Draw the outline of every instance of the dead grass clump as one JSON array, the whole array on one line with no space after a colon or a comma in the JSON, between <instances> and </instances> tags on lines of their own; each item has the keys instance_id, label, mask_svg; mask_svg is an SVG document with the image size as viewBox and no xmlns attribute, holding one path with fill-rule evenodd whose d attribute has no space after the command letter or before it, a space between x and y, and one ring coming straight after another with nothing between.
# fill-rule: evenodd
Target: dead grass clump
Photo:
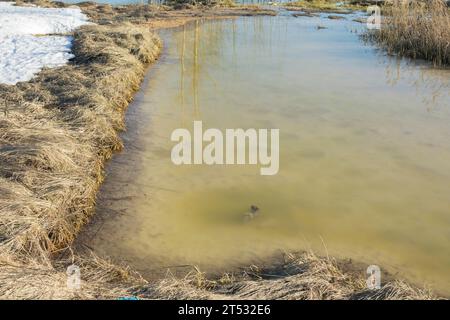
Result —
<instances>
[{"instance_id":1,"label":"dead grass clump","mask_svg":"<svg viewBox=\"0 0 450 320\"><path fill-rule=\"evenodd\" d=\"M105 27L92 25L83 27L74 34L74 52L76 56L72 63L58 69L44 70L31 81L12 86L0 85L0 109L3 103L3 110L0 114L0 256L23 262L39 262L49 266L51 254L71 243L81 227L86 223L94 208L96 192L102 180L103 162L122 146L117 132L124 128L123 117L124 111L140 84L147 64L156 59L160 49L160 40L148 30L128 24Z\"/></svg>"},{"instance_id":2,"label":"dead grass clump","mask_svg":"<svg viewBox=\"0 0 450 320\"><path fill-rule=\"evenodd\" d=\"M122 267L100 258L91 252L81 256L73 256L68 249L53 266L37 265L33 266L20 264L0 259L0 299L117 299L121 297L136 297L140 299L221 299L225 300L246 299L316 300L325 299L395 299L437 299L429 291L415 288L402 281L396 280L385 282L380 290L368 290L365 285L364 270L356 272L347 272L336 260L325 257L319 257L311 253L287 254L284 263L268 268L252 266L237 274L225 274L220 277L211 278L193 266L193 271L183 278L176 278L170 275L161 280L148 283L127 267ZM81 280L81 290L72 290L67 285L67 267L73 264L79 267Z\"/></svg>"},{"instance_id":3,"label":"dead grass clump","mask_svg":"<svg viewBox=\"0 0 450 320\"><path fill-rule=\"evenodd\" d=\"M394 280L384 285L381 289L377 290L365 290L361 292L355 293L352 297L352 299L367 300L434 300L438 299L430 290L413 287L404 281L398 280Z\"/></svg>"},{"instance_id":4,"label":"dead grass clump","mask_svg":"<svg viewBox=\"0 0 450 320\"><path fill-rule=\"evenodd\" d=\"M142 286L147 283L136 274L126 268L112 264L110 261L104 260L92 254L83 257L75 257L59 260L55 266L44 266L40 265L32 266L20 264L3 260L0 261L0 299L31 299L35 300L64 299L117 299L121 297L132 296L138 286ZM79 290L74 289L67 285L68 276L67 273L67 267L73 264L79 267L81 281Z\"/></svg>"},{"instance_id":5,"label":"dead grass clump","mask_svg":"<svg viewBox=\"0 0 450 320\"><path fill-rule=\"evenodd\" d=\"M374 30L364 35L367 39L372 40L384 47L391 53L397 53L403 56L428 60L437 65L450 65L450 11L444 0L415 0L413 1L396 1L390 6L385 9L387 15L381 27L381 30Z\"/></svg>"},{"instance_id":6,"label":"dead grass clump","mask_svg":"<svg viewBox=\"0 0 450 320\"><path fill-rule=\"evenodd\" d=\"M245 271L242 275L227 275L217 279L208 279L205 274L195 270L182 279L170 277L147 286L139 291L139 295L146 298L155 299L270 299L317 300L328 299L332 300L351 299L436 299L429 291L415 288L402 281L397 280L387 282L378 290L367 290L364 269L357 273L346 272L334 259L326 257L319 257L311 253L302 253L286 255L286 262L274 269L261 269L254 266Z\"/></svg>"}]
</instances>

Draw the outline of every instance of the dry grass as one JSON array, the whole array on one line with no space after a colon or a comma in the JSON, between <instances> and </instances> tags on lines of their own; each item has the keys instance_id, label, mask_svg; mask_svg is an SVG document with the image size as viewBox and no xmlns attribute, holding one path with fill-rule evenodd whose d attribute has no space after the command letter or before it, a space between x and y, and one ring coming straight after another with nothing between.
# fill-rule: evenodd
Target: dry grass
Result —
<instances>
[{"instance_id":1,"label":"dry grass","mask_svg":"<svg viewBox=\"0 0 450 320\"><path fill-rule=\"evenodd\" d=\"M73 50L76 57L70 65L54 70L44 70L32 81L12 86L0 85L3 109L0 120L0 256L26 262L31 260L49 265L51 254L71 243L81 227L85 224L94 208L96 192L103 177L102 172L104 161L110 157L112 152L121 148L118 131L124 129L123 114L134 93L138 89L147 65L158 56L160 45L160 39L145 29L126 24L116 26L86 26L75 33Z\"/></svg>"},{"instance_id":2,"label":"dry grass","mask_svg":"<svg viewBox=\"0 0 450 320\"><path fill-rule=\"evenodd\" d=\"M286 261L274 269L264 269L253 266L244 271L242 275L225 275L217 279L208 279L201 271L195 270L182 279L171 277L143 287L137 293L140 297L155 299L276 299L299 300L332 300L367 299L436 299L429 291L415 288L402 281L395 280L386 282L380 290L367 290L364 277L364 272L347 272L335 259L318 257L312 253L286 254Z\"/></svg>"},{"instance_id":3,"label":"dry grass","mask_svg":"<svg viewBox=\"0 0 450 320\"><path fill-rule=\"evenodd\" d=\"M30 82L19 83L15 86L0 85L0 236L0 298L8 299L111 298L125 294L126 290L122 282L127 281L127 289L140 279L128 276L129 272L96 258L76 258L76 263L83 268L85 285L82 292L72 292L67 289L65 268L69 264L63 259L52 259L56 254L70 246L81 227L87 222L94 209L96 192L103 178L103 164L122 145L117 133L124 128L124 112L143 79L147 65L158 57L161 44L159 38L147 29L129 24L110 26L84 26L74 34L73 51L76 57L69 65L56 69L44 70Z\"/></svg>"},{"instance_id":4,"label":"dry grass","mask_svg":"<svg viewBox=\"0 0 450 320\"><path fill-rule=\"evenodd\" d=\"M32 299L36 300L63 299L116 299L120 297L132 295L134 291L147 284L141 277L127 268L118 266L106 260L101 259L93 254L90 254L83 257L72 257L58 260L54 267L48 267L40 265L31 267L13 263L0 262L0 299ZM66 267L73 264L80 266L81 282L81 290L70 289L67 285L67 280Z\"/></svg>"},{"instance_id":5,"label":"dry grass","mask_svg":"<svg viewBox=\"0 0 450 320\"><path fill-rule=\"evenodd\" d=\"M437 299L429 290L419 289L399 280L389 280L378 290L366 290L363 270L349 271L341 264L330 258L318 257L312 253L305 253L287 254L283 263L271 268L252 266L237 274L226 274L218 278L210 278L196 268L183 278L177 278L170 275L162 279L149 284L138 275L127 268L118 266L91 253L83 257L68 255L58 260L54 267L37 266L33 267L10 263L0 262L0 299L117 299L123 297L136 297L140 299L222 299L226 300L241 299L324 300L346 300L350 299L391 300L418 299L422 300ZM67 287L66 267L73 263L80 267L81 281L81 290L72 290Z\"/></svg>"},{"instance_id":6,"label":"dry grass","mask_svg":"<svg viewBox=\"0 0 450 320\"><path fill-rule=\"evenodd\" d=\"M395 53L414 58L419 58L431 61L437 65L450 65L450 11L446 3L442 0L419 0L406 2L395 1L392 5L385 8L387 15L380 31L369 32L365 37L376 42L386 49L391 53Z\"/></svg>"},{"instance_id":7,"label":"dry grass","mask_svg":"<svg viewBox=\"0 0 450 320\"><path fill-rule=\"evenodd\" d=\"M144 24L152 26L155 25L165 27L169 21L182 20L178 25L183 23L188 19L228 17L247 16L270 15L277 15L276 11L264 8L254 5L234 5L227 0L222 1L212 2L206 6L197 1L197 5L192 5L187 1L177 1L167 2L168 5L159 5L135 4L116 6L89 1L75 4L89 17L90 21L94 22L98 24L107 25L122 23ZM43 7L67 7L72 5L67 3L44 0L17 0L18 4L23 5L31 3ZM1 1L10 1L8 0L0 0Z\"/></svg>"},{"instance_id":8,"label":"dry grass","mask_svg":"<svg viewBox=\"0 0 450 320\"><path fill-rule=\"evenodd\" d=\"M340 13L350 13L355 10L363 10L366 8L358 4L354 4L350 2L344 2L336 0L301 0L287 3L284 5L287 10L292 11L303 11L311 13L312 12L317 12Z\"/></svg>"}]
</instances>

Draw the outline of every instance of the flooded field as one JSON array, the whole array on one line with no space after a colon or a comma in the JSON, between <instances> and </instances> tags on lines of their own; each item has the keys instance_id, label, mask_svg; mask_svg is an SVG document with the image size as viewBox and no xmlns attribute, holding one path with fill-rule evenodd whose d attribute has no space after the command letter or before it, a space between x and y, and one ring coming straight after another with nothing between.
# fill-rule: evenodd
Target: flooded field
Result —
<instances>
[{"instance_id":1,"label":"flooded field","mask_svg":"<svg viewBox=\"0 0 450 320\"><path fill-rule=\"evenodd\" d=\"M347 20L282 16L276 17L241 18L234 20L200 21L179 29L163 33L165 52L157 65L151 69L146 81L127 113L127 132L123 134L125 149L108 163L106 179L99 196L96 216L80 239L99 253L128 263L146 275L170 266L196 265L207 271L223 270L267 259L280 250L293 251L309 249L378 266L421 285L428 284L440 292L450 293L450 83L450 71L434 69L427 65L389 57L362 42L358 36L365 25ZM194 120L202 120L204 128L280 128L280 169L276 176L260 176L258 165L210 165L174 166L170 157L174 142L170 141L172 130L179 128L192 129ZM242 218L252 205L259 206L259 216L246 224Z\"/></svg>"}]
</instances>

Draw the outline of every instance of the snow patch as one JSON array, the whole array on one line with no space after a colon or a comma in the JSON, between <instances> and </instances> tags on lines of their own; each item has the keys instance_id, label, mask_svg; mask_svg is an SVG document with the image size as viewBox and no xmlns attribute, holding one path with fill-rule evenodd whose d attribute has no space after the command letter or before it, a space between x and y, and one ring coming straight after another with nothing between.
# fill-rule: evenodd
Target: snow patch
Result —
<instances>
[{"instance_id":1,"label":"snow patch","mask_svg":"<svg viewBox=\"0 0 450 320\"><path fill-rule=\"evenodd\" d=\"M83 25L88 23L88 19L79 8L41 8L32 6L26 7L14 6L13 2L0 2L0 83L15 85L18 82L29 80L44 67L57 67L65 64L73 56L70 52L72 44L72 37L66 36L36 36L36 35L68 33Z\"/></svg>"}]
</instances>

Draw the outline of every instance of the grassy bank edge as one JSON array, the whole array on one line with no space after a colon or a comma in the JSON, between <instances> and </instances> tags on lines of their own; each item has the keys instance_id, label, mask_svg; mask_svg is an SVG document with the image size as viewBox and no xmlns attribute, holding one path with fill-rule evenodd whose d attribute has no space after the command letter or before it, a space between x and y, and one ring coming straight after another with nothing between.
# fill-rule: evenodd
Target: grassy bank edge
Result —
<instances>
[{"instance_id":1,"label":"grassy bank edge","mask_svg":"<svg viewBox=\"0 0 450 320\"><path fill-rule=\"evenodd\" d=\"M27 298L42 299L76 297L67 292L65 281L60 284L61 277L67 280L67 275L57 271L63 260L55 257L60 253L70 251L70 246L80 229L94 212L96 194L104 176L103 170L106 160L123 147L118 133L124 129L124 113L134 94L139 88L149 65L157 59L161 48L161 40L147 27L134 25L125 22L107 26L95 25L83 26L73 34L73 52L75 57L68 65L55 69L43 69L32 81L19 83L14 86L0 85L3 108L0 120L0 298L23 299ZM94 259L84 257L82 261L99 266L106 272L101 278L108 277L116 279L123 271L117 273L103 269L106 265ZM116 290L114 286L105 291L108 297ZM93 278L92 285L97 283Z\"/></svg>"}]
</instances>

